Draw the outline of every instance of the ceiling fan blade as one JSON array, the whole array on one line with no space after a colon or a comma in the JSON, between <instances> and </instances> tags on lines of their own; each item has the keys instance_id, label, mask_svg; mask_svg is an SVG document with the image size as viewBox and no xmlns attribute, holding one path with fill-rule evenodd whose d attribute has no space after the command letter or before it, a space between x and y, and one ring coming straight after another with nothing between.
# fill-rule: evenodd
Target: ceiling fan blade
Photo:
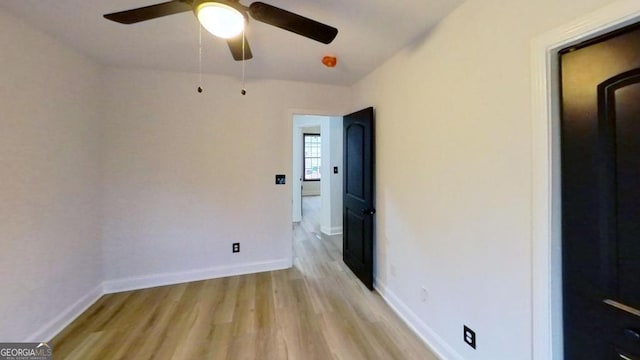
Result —
<instances>
[{"instance_id":1,"label":"ceiling fan blade","mask_svg":"<svg viewBox=\"0 0 640 360\"><path fill-rule=\"evenodd\" d=\"M227 40L228 45L233 57L237 61L243 61L243 50L242 48L243 38L242 34L238 36ZM252 53L248 42L246 36L244 38L244 60L248 60L252 58Z\"/></svg>"},{"instance_id":2,"label":"ceiling fan blade","mask_svg":"<svg viewBox=\"0 0 640 360\"><path fill-rule=\"evenodd\" d=\"M192 10L191 2L176 0L178 1L171 1L139 8L104 15L104 18L123 24L131 24L162 17Z\"/></svg>"},{"instance_id":3,"label":"ceiling fan blade","mask_svg":"<svg viewBox=\"0 0 640 360\"><path fill-rule=\"evenodd\" d=\"M338 33L337 29L331 26L323 24L314 20L304 17L262 2L255 2L250 5L249 10L250 15L256 20L262 22L290 31L305 37L327 44L331 43Z\"/></svg>"}]
</instances>

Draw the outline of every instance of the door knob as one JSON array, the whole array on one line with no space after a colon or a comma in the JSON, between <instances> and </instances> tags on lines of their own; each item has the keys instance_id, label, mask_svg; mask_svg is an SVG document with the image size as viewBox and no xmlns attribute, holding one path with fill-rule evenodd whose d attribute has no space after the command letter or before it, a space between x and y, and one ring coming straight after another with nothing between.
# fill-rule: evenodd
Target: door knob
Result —
<instances>
[{"instance_id":1,"label":"door knob","mask_svg":"<svg viewBox=\"0 0 640 360\"><path fill-rule=\"evenodd\" d=\"M376 210L374 209L363 209L362 212L363 215L374 215L376 212Z\"/></svg>"}]
</instances>

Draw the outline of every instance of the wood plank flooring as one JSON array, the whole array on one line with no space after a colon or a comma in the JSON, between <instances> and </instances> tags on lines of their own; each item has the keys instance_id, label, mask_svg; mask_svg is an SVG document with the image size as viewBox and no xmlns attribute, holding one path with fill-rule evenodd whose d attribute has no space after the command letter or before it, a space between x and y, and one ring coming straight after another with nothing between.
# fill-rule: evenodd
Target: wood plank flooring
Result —
<instances>
[{"instance_id":1,"label":"wood plank flooring","mask_svg":"<svg viewBox=\"0 0 640 360\"><path fill-rule=\"evenodd\" d=\"M341 260L340 237L324 238L319 236L319 199L304 200L306 212L302 222L294 227L294 267L286 270L223 278L105 295L52 340L55 359L227 359L232 360L255 359L319 359L410 359L433 360L437 359L383 301L377 293L368 291L346 267Z\"/></svg>"}]
</instances>

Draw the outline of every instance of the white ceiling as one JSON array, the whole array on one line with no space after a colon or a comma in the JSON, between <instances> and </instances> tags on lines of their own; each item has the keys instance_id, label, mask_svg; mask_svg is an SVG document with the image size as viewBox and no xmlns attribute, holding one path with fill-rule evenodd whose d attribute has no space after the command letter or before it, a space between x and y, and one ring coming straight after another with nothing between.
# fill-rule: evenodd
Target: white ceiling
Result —
<instances>
[{"instance_id":1,"label":"white ceiling","mask_svg":"<svg viewBox=\"0 0 640 360\"><path fill-rule=\"evenodd\" d=\"M464 0L262 0L267 3L330 25L340 29L337 37L331 44L326 45L251 19L246 33L255 58L246 62L246 74L249 79L263 78L312 82L342 85L350 85L370 72L399 50L426 32ZM105 65L175 71L198 72L198 23L192 11L131 25L123 25L103 19L103 14L159 3L165 0L1 0L0 7ZM233 61L225 41L216 38L203 30L203 72L236 76L241 76L241 62ZM325 68L320 61L324 55L336 55L339 63L334 69ZM249 5L252 0L241 0L242 4Z\"/></svg>"}]
</instances>

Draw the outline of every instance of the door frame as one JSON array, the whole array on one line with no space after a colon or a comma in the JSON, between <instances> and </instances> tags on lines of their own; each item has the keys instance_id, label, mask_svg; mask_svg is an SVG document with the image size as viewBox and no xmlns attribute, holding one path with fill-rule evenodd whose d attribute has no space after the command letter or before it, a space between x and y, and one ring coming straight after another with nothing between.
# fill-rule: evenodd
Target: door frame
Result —
<instances>
[{"instance_id":1,"label":"door frame","mask_svg":"<svg viewBox=\"0 0 640 360\"><path fill-rule=\"evenodd\" d=\"M562 290L560 160L560 121L559 64L557 55L559 50L606 33L613 31L640 20L640 3L636 0L620 0L580 18L534 38L531 43L532 166L532 329L532 352L534 360L552 359L557 360L563 359Z\"/></svg>"},{"instance_id":2,"label":"door frame","mask_svg":"<svg viewBox=\"0 0 640 360\"><path fill-rule=\"evenodd\" d=\"M298 115L305 116L303 115L330 117L342 117L347 111L343 109L338 111L330 110L306 109L298 108L289 108L286 112L286 116L289 122L288 146L287 147L288 161L290 164L290 179L287 183L288 191L290 195L290 205L288 209L290 224L301 221L299 214L296 214L296 210L294 207L294 191L293 186L298 186L296 174L293 174L294 169L293 162L298 161L298 159L294 159L293 148L294 141L299 141L302 139L294 139L295 130L296 124L293 118ZM290 260L289 267L293 266L293 258L294 254L293 249L293 234L292 232L289 238L289 245L287 248L288 253L286 257ZM335 234L340 234L342 230L338 228L339 232ZM335 229L328 229L333 231ZM323 196L321 192L321 197Z\"/></svg>"}]
</instances>

